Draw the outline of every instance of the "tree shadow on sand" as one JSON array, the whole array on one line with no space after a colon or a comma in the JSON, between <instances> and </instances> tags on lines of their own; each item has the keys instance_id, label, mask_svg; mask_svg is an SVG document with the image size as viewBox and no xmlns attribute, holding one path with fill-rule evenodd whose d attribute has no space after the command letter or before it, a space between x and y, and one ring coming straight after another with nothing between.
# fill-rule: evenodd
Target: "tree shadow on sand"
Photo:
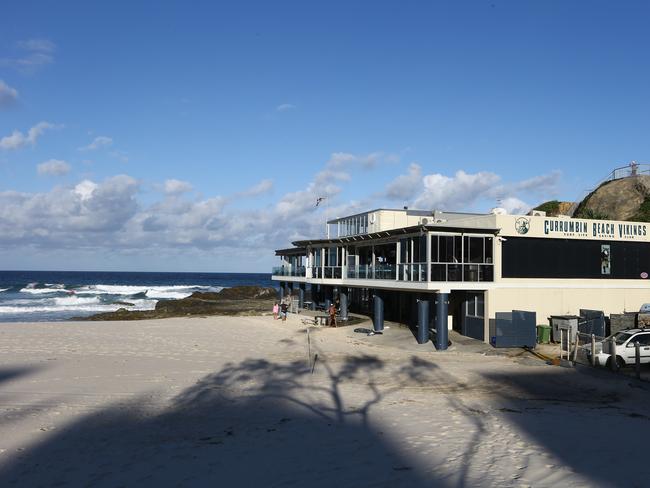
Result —
<instances>
[{"instance_id":1,"label":"tree shadow on sand","mask_svg":"<svg viewBox=\"0 0 650 488\"><path fill-rule=\"evenodd\" d=\"M28 486L125 486L139 484L158 486L333 486L405 486L414 487L447 486L444 481L423 475L421 470L402 455L394 441L372 422L370 415L373 408L405 384L424 384L436 365L414 358L392 377L390 385L381 385L375 374L385 366L380 358L364 355L319 360L316 374L306 361L276 362L254 359L227 365L219 371L205 377L175 398L163 409L148 408L144 397L88 415L39 444L14 457L0 468L0 484ZM363 390L362 394L347 395L353 391ZM356 399L346 404L348 396Z\"/></svg>"},{"instance_id":2,"label":"tree shadow on sand","mask_svg":"<svg viewBox=\"0 0 650 488\"><path fill-rule=\"evenodd\" d=\"M483 375L487 381L501 386L495 393L501 404L508 406L501 409L509 422L518 427L525 436L544 448L545 452L552 455L571 471L591 480L594 486L610 486L635 487L647 486L650 478L650 468L647 462L645 437L642 433L647 432L650 426L650 409L647 404L648 394L635 384L602 372L584 368L579 368L561 373L556 369L531 373L523 371L515 374L487 373Z\"/></svg>"}]
</instances>

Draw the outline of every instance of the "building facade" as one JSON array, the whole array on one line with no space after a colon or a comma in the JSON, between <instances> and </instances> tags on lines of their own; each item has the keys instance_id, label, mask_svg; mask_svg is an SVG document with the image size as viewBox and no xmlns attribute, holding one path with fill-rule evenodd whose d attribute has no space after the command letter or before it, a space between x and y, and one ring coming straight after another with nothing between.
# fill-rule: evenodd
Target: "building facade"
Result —
<instances>
[{"instance_id":1,"label":"building facade","mask_svg":"<svg viewBox=\"0 0 650 488\"><path fill-rule=\"evenodd\" d=\"M340 299L343 308L369 313L383 323L383 318L411 324L426 311L425 319L440 337L440 348L447 344L442 324L465 335L490 342L490 322L497 312L520 310L536 312L537 323L546 323L549 315L577 315L580 309L600 309L606 314L638 310L643 303L650 302L650 234L647 223L548 217L542 211L529 215L508 215L498 209L489 214L478 214L431 211L378 209L329 221L329 238L295 241L292 248L277 250L281 265L273 269L272 279L280 282L283 293L290 289L313 306ZM429 321L428 307L434 310Z\"/></svg>"}]
</instances>

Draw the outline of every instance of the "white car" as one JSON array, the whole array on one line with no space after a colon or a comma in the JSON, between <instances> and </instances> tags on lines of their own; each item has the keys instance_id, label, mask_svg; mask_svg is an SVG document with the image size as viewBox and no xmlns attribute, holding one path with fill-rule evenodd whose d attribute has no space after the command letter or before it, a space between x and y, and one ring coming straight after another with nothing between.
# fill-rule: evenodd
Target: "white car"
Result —
<instances>
[{"instance_id":1,"label":"white car","mask_svg":"<svg viewBox=\"0 0 650 488\"><path fill-rule=\"evenodd\" d=\"M619 368L628 365L634 365L636 356L635 347L635 342L639 341L640 347L640 363L650 363L650 329L628 329L617 332L613 335L615 342L615 353L617 364ZM611 335L605 339L595 344L595 354L596 364L610 366L611 350ZM588 344L583 346L589 358L591 355L591 346Z\"/></svg>"}]
</instances>

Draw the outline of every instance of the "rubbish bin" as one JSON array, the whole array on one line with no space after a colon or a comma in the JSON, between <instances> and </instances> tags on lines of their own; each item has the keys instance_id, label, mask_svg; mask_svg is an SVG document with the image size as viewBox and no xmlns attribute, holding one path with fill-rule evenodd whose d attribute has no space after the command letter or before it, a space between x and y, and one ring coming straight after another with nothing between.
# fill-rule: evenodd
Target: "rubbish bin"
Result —
<instances>
[{"instance_id":1,"label":"rubbish bin","mask_svg":"<svg viewBox=\"0 0 650 488\"><path fill-rule=\"evenodd\" d=\"M542 323L541 325L537 325L537 343L541 344L543 343L545 344L550 343L551 331L551 327Z\"/></svg>"}]
</instances>

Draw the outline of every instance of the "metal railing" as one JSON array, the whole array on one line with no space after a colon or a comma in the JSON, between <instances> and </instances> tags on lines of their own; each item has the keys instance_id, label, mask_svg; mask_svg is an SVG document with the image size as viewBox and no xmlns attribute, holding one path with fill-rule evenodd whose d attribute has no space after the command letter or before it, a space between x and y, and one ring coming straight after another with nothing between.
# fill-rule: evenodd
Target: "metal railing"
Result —
<instances>
[{"instance_id":1,"label":"metal railing","mask_svg":"<svg viewBox=\"0 0 650 488\"><path fill-rule=\"evenodd\" d=\"M398 279L405 281L427 281L427 263L410 263L408 264L402 264L398 265Z\"/></svg>"},{"instance_id":2,"label":"metal railing","mask_svg":"<svg viewBox=\"0 0 650 488\"><path fill-rule=\"evenodd\" d=\"M293 268L289 266L282 266L278 267L273 267L272 271L272 275L279 276L284 276L305 277L306 275L306 268L303 266Z\"/></svg>"},{"instance_id":3,"label":"metal railing","mask_svg":"<svg viewBox=\"0 0 650 488\"><path fill-rule=\"evenodd\" d=\"M326 266L324 267L312 267L312 273L311 278L342 279L342 267L338 266Z\"/></svg>"},{"instance_id":4,"label":"metal railing","mask_svg":"<svg viewBox=\"0 0 650 488\"><path fill-rule=\"evenodd\" d=\"M379 264L375 265L370 265L348 266L347 271L347 278L352 279L371 279L394 280L396 276L396 269L395 265L389 264Z\"/></svg>"},{"instance_id":5,"label":"metal railing","mask_svg":"<svg viewBox=\"0 0 650 488\"><path fill-rule=\"evenodd\" d=\"M450 263L435 263L431 265L431 281L452 282L490 282L494 280L494 264L472 264Z\"/></svg>"}]
</instances>

